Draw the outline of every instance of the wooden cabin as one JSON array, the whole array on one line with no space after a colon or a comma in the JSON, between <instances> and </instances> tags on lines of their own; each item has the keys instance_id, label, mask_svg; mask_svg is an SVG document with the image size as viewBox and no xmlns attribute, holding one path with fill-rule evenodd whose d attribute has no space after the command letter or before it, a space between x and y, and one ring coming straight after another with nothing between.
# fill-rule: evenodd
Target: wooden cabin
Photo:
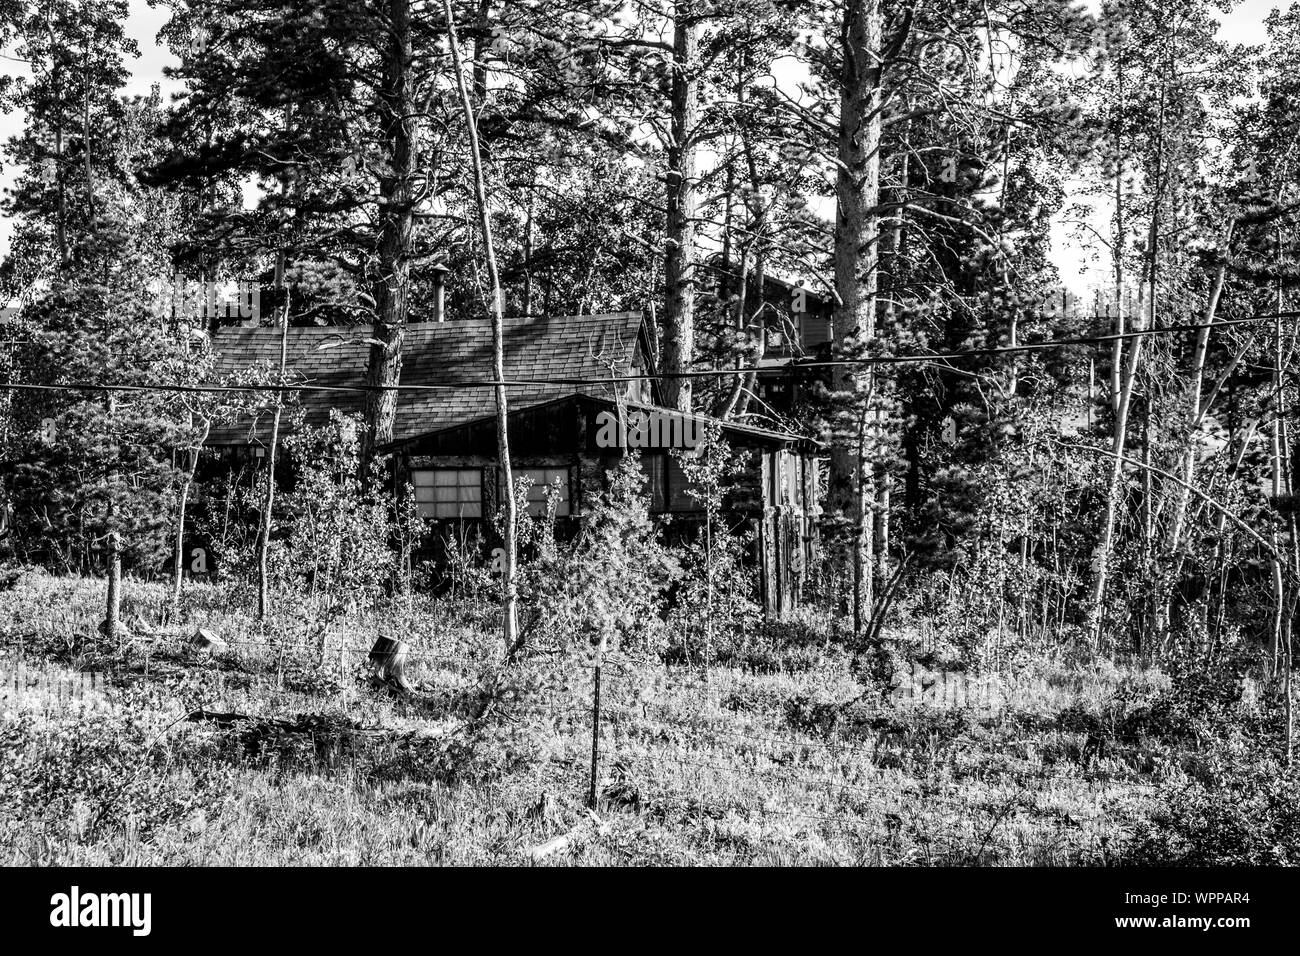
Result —
<instances>
[{"instance_id":1,"label":"wooden cabin","mask_svg":"<svg viewBox=\"0 0 1300 956\"><path fill-rule=\"evenodd\" d=\"M703 512L672 449L694 449L710 419L661 407L648 330L638 312L591 316L512 318L505 321L505 370L510 410L508 427L514 475L529 478L529 509L537 513L548 507L548 488L557 488L557 535L572 532L593 494L606 487L607 474L623 456L636 449L647 478L652 512L665 518L669 534L680 535L698 527ZM393 439L380 450L392 457L395 481L413 486L419 512L439 530L492 545L492 521L501 496L496 437L490 320L474 319L409 325L403 347L402 385L427 387L399 393ZM765 608L774 617L797 605L816 542L817 461L815 444L802 437L726 421L718 424L731 448L743 454L747 466L723 506L732 529L752 531ZM322 387L299 392L302 421L323 426L332 407L348 414L362 411L364 392L329 389L364 385L369 344L367 328L306 327L289 329L287 358L289 380ZM212 337L220 375L279 360L280 331L274 327L222 328ZM207 444L230 460L255 461L265 456L270 412L212 427Z\"/></svg>"},{"instance_id":2,"label":"wooden cabin","mask_svg":"<svg viewBox=\"0 0 1300 956\"><path fill-rule=\"evenodd\" d=\"M745 311L750 320L760 319L763 339L755 385L755 394L762 404L783 415L798 416L803 403L819 384L828 384L830 374L824 369L803 367L809 363L830 359L833 336L833 298L816 278L782 276L769 271L762 274L752 270L747 278ZM741 279L740 271L715 259L706 273L712 284L702 291L713 295L729 309L734 308Z\"/></svg>"}]
</instances>

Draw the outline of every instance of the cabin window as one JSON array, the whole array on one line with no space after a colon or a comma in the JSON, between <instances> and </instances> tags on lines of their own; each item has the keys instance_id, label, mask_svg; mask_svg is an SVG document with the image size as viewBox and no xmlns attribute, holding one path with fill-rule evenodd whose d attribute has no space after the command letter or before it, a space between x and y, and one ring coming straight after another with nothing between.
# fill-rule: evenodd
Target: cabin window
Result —
<instances>
[{"instance_id":1,"label":"cabin window","mask_svg":"<svg viewBox=\"0 0 1300 956\"><path fill-rule=\"evenodd\" d=\"M562 517L570 515L570 469L566 467L549 467L547 468L515 468L512 473L517 484L520 478L532 479L527 489L527 510L530 515L541 516L547 513L548 503L552 487L559 487L555 515Z\"/></svg>"},{"instance_id":2,"label":"cabin window","mask_svg":"<svg viewBox=\"0 0 1300 956\"><path fill-rule=\"evenodd\" d=\"M647 479L643 492L648 492L650 496L650 511L656 513L665 511L666 478L665 473L667 456L663 454L642 454L640 461L641 468Z\"/></svg>"},{"instance_id":3,"label":"cabin window","mask_svg":"<svg viewBox=\"0 0 1300 956\"><path fill-rule=\"evenodd\" d=\"M674 513L697 512L705 510L703 503L688 493L692 486L685 474L677 457L666 453L654 454L642 454L641 467L648 480L645 489L650 495L650 509L652 513L670 512Z\"/></svg>"},{"instance_id":4,"label":"cabin window","mask_svg":"<svg viewBox=\"0 0 1300 956\"><path fill-rule=\"evenodd\" d=\"M443 519L478 519L482 517L482 477L480 469L432 469L411 471L418 512L424 517Z\"/></svg>"},{"instance_id":5,"label":"cabin window","mask_svg":"<svg viewBox=\"0 0 1300 956\"><path fill-rule=\"evenodd\" d=\"M690 493L694 486L687 478L678 457L673 455L666 455L669 510L675 513L705 511L705 503Z\"/></svg>"}]
</instances>

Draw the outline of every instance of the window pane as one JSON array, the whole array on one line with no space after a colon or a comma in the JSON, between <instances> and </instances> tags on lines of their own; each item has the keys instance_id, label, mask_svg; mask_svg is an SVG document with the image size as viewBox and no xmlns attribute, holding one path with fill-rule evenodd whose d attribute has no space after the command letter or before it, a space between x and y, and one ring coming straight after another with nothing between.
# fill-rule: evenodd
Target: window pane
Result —
<instances>
[{"instance_id":1,"label":"window pane","mask_svg":"<svg viewBox=\"0 0 1300 956\"><path fill-rule=\"evenodd\" d=\"M704 511L703 503L688 493L688 489L693 487L687 479L676 457L669 455L667 459L667 475L670 494L669 510L673 512L685 512Z\"/></svg>"},{"instance_id":2,"label":"window pane","mask_svg":"<svg viewBox=\"0 0 1300 956\"><path fill-rule=\"evenodd\" d=\"M650 495L650 511L655 512L661 512L665 510L664 488L665 462L666 456L662 454L643 454L640 461L640 468L648 479L642 490Z\"/></svg>"},{"instance_id":3,"label":"window pane","mask_svg":"<svg viewBox=\"0 0 1300 956\"><path fill-rule=\"evenodd\" d=\"M481 473L479 469L427 469L412 472L412 483L415 487L415 496L419 512L424 517L451 519L481 517Z\"/></svg>"},{"instance_id":4,"label":"window pane","mask_svg":"<svg viewBox=\"0 0 1300 956\"><path fill-rule=\"evenodd\" d=\"M513 476L517 484L522 481L528 481L526 497L528 514L535 516L546 515L548 501L553 492L556 496L556 516L566 516L570 515L569 492L569 467L559 468L524 468L514 469Z\"/></svg>"}]
</instances>

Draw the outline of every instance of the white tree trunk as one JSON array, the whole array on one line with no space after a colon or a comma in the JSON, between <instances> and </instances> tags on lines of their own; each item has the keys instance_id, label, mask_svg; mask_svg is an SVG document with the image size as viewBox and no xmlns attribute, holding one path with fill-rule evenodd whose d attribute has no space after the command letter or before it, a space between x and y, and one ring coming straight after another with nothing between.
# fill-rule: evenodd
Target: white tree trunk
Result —
<instances>
[{"instance_id":1,"label":"white tree trunk","mask_svg":"<svg viewBox=\"0 0 1300 956\"><path fill-rule=\"evenodd\" d=\"M469 142L475 194L483 240L491 294L491 310L493 326L493 364L495 381L496 423L499 466L502 478L504 515L503 530L503 624L504 654L507 658L518 650L516 547L517 512L508 437L508 402L504 379L504 325L501 288L494 248L478 134L469 92L465 80L450 0L443 2L448 28L448 36Z\"/></svg>"},{"instance_id":2,"label":"white tree trunk","mask_svg":"<svg viewBox=\"0 0 1300 956\"><path fill-rule=\"evenodd\" d=\"M1128 419L1142 344L1142 336L1136 336L1132 340L1124 370L1119 403L1112 440L1113 463L1109 477L1101 535L1095 549L1093 560L1093 578L1090 594L1087 627L1089 641L1095 650L1099 645L1110 559L1113 546L1114 530L1123 481L1123 456L1126 442ZM1135 331L1141 331L1141 323L1135 322Z\"/></svg>"}]
</instances>

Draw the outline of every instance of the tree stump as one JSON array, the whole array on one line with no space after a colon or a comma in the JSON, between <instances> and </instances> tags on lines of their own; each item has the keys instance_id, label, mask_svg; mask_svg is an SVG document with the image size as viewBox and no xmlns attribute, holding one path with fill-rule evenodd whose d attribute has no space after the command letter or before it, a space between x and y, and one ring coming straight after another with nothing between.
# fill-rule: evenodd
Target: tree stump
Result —
<instances>
[{"instance_id":1,"label":"tree stump","mask_svg":"<svg viewBox=\"0 0 1300 956\"><path fill-rule=\"evenodd\" d=\"M368 655L368 660L373 676L384 683L394 686L405 692L410 692L412 689L405 675L405 670L410 648L405 642L384 637L378 637Z\"/></svg>"},{"instance_id":2,"label":"tree stump","mask_svg":"<svg viewBox=\"0 0 1300 956\"><path fill-rule=\"evenodd\" d=\"M199 628L187 643L192 650L201 653L205 652L210 653L225 650L228 646L226 642L213 632L205 628Z\"/></svg>"}]
</instances>

